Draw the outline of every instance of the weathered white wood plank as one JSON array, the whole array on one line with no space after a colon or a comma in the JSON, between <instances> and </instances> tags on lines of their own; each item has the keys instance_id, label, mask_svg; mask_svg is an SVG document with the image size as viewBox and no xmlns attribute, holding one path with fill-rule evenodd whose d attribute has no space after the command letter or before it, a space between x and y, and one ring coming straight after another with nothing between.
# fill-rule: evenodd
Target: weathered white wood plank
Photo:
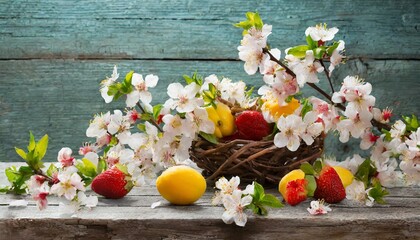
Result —
<instances>
[{"instance_id":1,"label":"weathered white wood plank","mask_svg":"<svg viewBox=\"0 0 420 240\"><path fill-rule=\"evenodd\" d=\"M418 40L418 32L420 3L414 0L396 1L347 1L343 0L310 2L277 0L273 1L243 1L239 0L193 1L183 0L161 1L99 1L70 2L65 0L51 1L45 0L41 1L19 0L19 1L0 1L0 58L7 59L56 58L99 58L174 59L237 59L236 47L241 38L239 29L235 29L232 24L243 19L245 12L258 10L267 24L274 24L273 34L270 38L271 45L282 49L299 44L304 41L303 37L305 28L316 23L324 22L341 29L337 37L345 39L349 55L376 58L419 58L420 44Z\"/></svg>"},{"instance_id":2,"label":"weathered white wood plank","mask_svg":"<svg viewBox=\"0 0 420 240\"><path fill-rule=\"evenodd\" d=\"M245 228L240 228L233 225L225 225L221 219L223 208L218 206L211 206L210 201L213 191L210 187L205 195L195 204L190 206L174 206L163 200L163 204L155 209L150 208L151 203L160 199L154 186L143 187L148 195L141 195L142 188L137 188L123 199L117 200L104 199L100 197L98 206L90 210L86 209L73 214L58 206L59 200L54 197L50 198L50 204L46 210L39 211L32 200L28 196L24 197L30 204L26 207L7 207L11 200L22 199L22 196L6 195L0 195L0 235L8 239L38 238L49 239L72 239L76 238L101 239L107 238L114 239L159 239L163 238L176 239L221 238L240 238L259 239L263 238L310 239L318 239L322 238L333 239L418 239L420 235L420 188L395 188L389 189L392 197L386 197L388 204L369 207L357 205L345 200L338 204L331 205L333 211L323 216L312 216L305 210L309 205L309 199L295 207L287 206L281 209L271 209L268 216L264 217L251 216ZM16 163L0 163L1 169ZM267 191L280 196L274 188ZM6 178L0 171L0 180ZM404 196L397 196L400 192Z\"/></svg>"},{"instance_id":3,"label":"weathered white wood plank","mask_svg":"<svg viewBox=\"0 0 420 240\"><path fill-rule=\"evenodd\" d=\"M77 236L94 237L93 234L121 239L142 238L173 238L177 239L210 237L217 238L247 238L256 239L267 238L316 239L320 238L361 239L418 239L420 231L419 214L409 209L383 209L373 212L362 209L344 209L334 210L329 215L317 217L311 216L307 213L304 206L290 207L275 211L265 218L250 217L245 228L240 228L233 225L225 225L220 218L224 210L219 207L204 208L197 206L189 207L143 208L108 207L80 213L75 218L63 217L54 207L40 213L33 206L26 209L15 209L11 210L0 207L0 233L4 236L22 237L35 234L39 236L61 237L68 238ZM32 217L27 217L30 211Z\"/></svg>"}]
</instances>

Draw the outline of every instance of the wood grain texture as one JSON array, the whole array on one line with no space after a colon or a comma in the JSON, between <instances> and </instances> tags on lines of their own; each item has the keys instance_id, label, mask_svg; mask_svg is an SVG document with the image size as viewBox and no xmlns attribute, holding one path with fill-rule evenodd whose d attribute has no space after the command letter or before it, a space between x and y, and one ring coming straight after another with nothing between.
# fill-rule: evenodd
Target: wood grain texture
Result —
<instances>
[{"instance_id":1,"label":"wood grain texture","mask_svg":"<svg viewBox=\"0 0 420 240\"><path fill-rule=\"evenodd\" d=\"M67 146L76 151L84 141L92 141L84 135L90 120L94 114L124 107L124 100L106 105L103 101L98 90L100 81L111 74L113 64L117 64L122 74L131 70L146 74L157 74L160 78L158 85L153 91L155 103L162 102L166 99L166 87L170 82L183 81L181 76L186 73L190 74L196 70L205 76L214 73L220 76L227 76L235 80L243 80L251 85L260 86L262 81L259 75L249 76L243 71L243 63L238 61L173 61L147 60L129 61L123 60L101 61L53 60L13 60L9 61L0 61L0 105L0 161L19 161L19 157L14 152L14 146L24 148L28 140L28 133L31 129L39 139L43 134L50 134L50 146L46 157L46 161L55 161L57 153L61 147ZM338 68L334 76L334 81L337 87L342 79L347 75L360 75L373 84L373 93L377 98L377 105L381 107L393 107L396 115L409 113L420 114L420 105L409 96L417 96L420 83L417 78L420 74L420 61L388 60L379 61L355 59ZM337 154L340 160L342 152L349 155L357 150L358 141L354 141L349 144L343 144L337 143L337 138L332 136L327 139L327 153ZM308 95L315 93L306 87L304 92ZM328 90L326 81L321 84Z\"/></svg>"},{"instance_id":2,"label":"wood grain texture","mask_svg":"<svg viewBox=\"0 0 420 240\"><path fill-rule=\"evenodd\" d=\"M387 204L367 207L345 200L340 203L331 205L333 211L326 215L320 216L312 216L305 210L309 205L309 199L295 207L287 206L281 209L271 209L268 216L264 217L251 216L245 228L224 224L221 219L223 208L209 204L214 193L210 187L201 199L192 206L173 206L161 198L153 185L133 189L125 198L118 200L112 200L99 197L99 203L97 207L90 210L85 209L75 214L67 212L62 208L58 207L58 202L63 201L53 197L49 198L49 207L43 211L38 210L33 200L28 196L0 195L0 235L6 239L24 239L29 237L47 239L200 239L204 238L217 239L393 239L420 239L420 188L416 187L406 188L389 188L390 195L385 198ZM25 198L30 204L26 207L8 207L10 201ZM0 163L0 184L4 183L6 179L2 172L10 163ZM149 208L152 203L159 200L163 201L162 205L154 209ZM280 198L279 193L274 188L267 191ZM22 165L22 163L12 163L17 165Z\"/></svg>"},{"instance_id":3,"label":"wood grain texture","mask_svg":"<svg viewBox=\"0 0 420 240\"><path fill-rule=\"evenodd\" d=\"M145 59L237 59L236 48L241 38L239 29L235 29L232 24L244 19L244 12L258 10L266 23L274 25L273 33L270 37L270 45L283 49L304 42L304 32L307 27L322 22L341 28L337 37L346 41L348 55L356 57L412 59L419 59L420 45L418 28L420 23L418 12L420 8L420 2L413 0L395 1L389 0L385 1L377 0L368 1L360 0L351 1L341 0L312 2L308 1L265 0L261 1L224 0L206 1L177 0L165 1L142 1L120 0L89 1L45 0L40 1L24 0L0 1L0 59L64 58L99 59L106 58Z\"/></svg>"}]
</instances>

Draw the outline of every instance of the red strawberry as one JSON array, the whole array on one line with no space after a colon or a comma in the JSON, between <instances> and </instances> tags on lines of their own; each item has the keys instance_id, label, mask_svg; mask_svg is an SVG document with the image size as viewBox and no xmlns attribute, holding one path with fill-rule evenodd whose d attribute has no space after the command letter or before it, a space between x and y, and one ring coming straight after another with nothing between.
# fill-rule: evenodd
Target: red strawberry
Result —
<instances>
[{"instance_id":1,"label":"red strawberry","mask_svg":"<svg viewBox=\"0 0 420 240\"><path fill-rule=\"evenodd\" d=\"M296 179L298 180L293 180L287 183L286 190L286 194L285 201L292 206L294 206L307 199L307 192L306 187L308 183L306 179Z\"/></svg>"},{"instance_id":2,"label":"red strawberry","mask_svg":"<svg viewBox=\"0 0 420 240\"><path fill-rule=\"evenodd\" d=\"M313 196L318 199L324 199L328 203L337 203L343 200L346 196L345 189L340 178L335 169L330 166L326 166L322 168L319 176L316 179L317 187Z\"/></svg>"},{"instance_id":3,"label":"red strawberry","mask_svg":"<svg viewBox=\"0 0 420 240\"><path fill-rule=\"evenodd\" d=\"M118 199L123 197L130 191L134 184L129 180L130 176L129 176L116 167L115 166L109 169L95 177L91 185L91 189L98 194L108 198L114 199Z\"/></svg>"},{"instance_id":4,"label":"red strawberry","mask_svg":"<svg viewBox=\"0 0 420 240\"><path fill-rule=\"evenodd\" d=\"M236 118L235 122L239 136L242 139L259 141L271 133L272 127L265 120L261 112L248 110L243 112L238 116Z\"/></svg>"}]
</instances>

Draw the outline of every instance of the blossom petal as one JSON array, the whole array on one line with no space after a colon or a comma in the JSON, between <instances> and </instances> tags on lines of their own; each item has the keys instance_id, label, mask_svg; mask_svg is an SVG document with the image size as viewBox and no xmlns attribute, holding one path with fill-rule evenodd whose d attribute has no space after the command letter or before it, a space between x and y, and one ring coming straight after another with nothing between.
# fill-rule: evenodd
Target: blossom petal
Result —
<instances>
[{"instance_id":1,"label":"blossom petal","mask_svg":"<svg viewBox=\"0 0 420 240\"><path fill-rule=\"evenodd\" d=\"M145 81L146 82L146 86L152 88L156 86L159 78L158 77L158 76L151 74L150 74L146 76Z\"/></svg>"}]
</instances>

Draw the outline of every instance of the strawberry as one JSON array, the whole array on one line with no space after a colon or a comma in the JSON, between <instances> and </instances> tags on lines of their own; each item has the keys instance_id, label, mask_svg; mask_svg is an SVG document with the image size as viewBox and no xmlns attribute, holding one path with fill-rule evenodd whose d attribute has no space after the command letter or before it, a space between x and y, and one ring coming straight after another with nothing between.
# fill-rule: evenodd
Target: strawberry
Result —
<instances>
[{"instance_id":1,"label":"strawberry","mask_svg":"<svg viewBox=\"0 0 420 240\"><path fill-rule=\"evenodd\" d=\"M91 185L91 189L98 194L111 199L118 199L123 197L130 191L133 186L133 184L128 175L115 166L103 172L94 178Z\"/></svg>"},{"instance_id":2,"label":"strawberry","mask_svg":"<svg viewBox=\"0 0 420 240\"><path fill-rule=\"evenodd\" d=\"M237 115L235 122L239 136L242 139L258 141L262 139L271 133L272 127L265 120L261 112L249 110L242 112L238 117Z\"/></svg>"},{"instance_id":3,"label":"strawberry","mask_svg":"<svg viewBox=\"0 0 420 240\"><path fill-rule=\"evenodd\" d=\"M340 178L335 169L330 166L326 165L322 169L319 175L316 180L317 187L313 196L318 199L324 199L328 203L337 203L343 200L346 196L345 189Z\"/></svg>"},{"instance_id":4,"label":"strawberry","mask_svg":"<svg viewBox=\"0 0 420 240\"><path fill-rule=\"evenodd\" d=\"M306 187L308 183L306 179L297 179L291 181L287 183L285 201L292 206L294 206L307 199L307 192Z\"/></svg>"}]
</instances>

